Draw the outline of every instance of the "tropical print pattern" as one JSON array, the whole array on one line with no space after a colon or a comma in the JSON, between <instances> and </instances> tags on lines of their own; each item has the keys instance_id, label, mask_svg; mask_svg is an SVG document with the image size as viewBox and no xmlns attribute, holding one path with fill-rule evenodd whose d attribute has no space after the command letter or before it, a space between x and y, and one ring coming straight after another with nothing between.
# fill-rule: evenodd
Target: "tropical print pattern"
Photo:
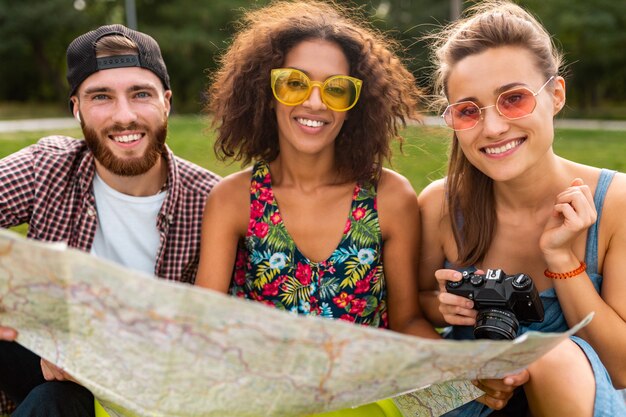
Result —
<instances>
[{"instance_id":1,"label":"tropical print pattern","mask_svg":"<svg viewBox=\"0 0 626 417\"><path fill-rule=\"evenodd\" d=\"M343 320L370 326L388 328L386 292L382 261L382 241L376 204L376 187L372 185L364 186L356 184L351 209L345 225L341 241L330 257L323 262L311 262L299 250L283 224L279 208L273 194L268 163L261 161L256 163L253 169L250 192L250 221L246 237L240 242L230 291L233 295L254 300L295 313Z\"/></svg>"}]
</instances>

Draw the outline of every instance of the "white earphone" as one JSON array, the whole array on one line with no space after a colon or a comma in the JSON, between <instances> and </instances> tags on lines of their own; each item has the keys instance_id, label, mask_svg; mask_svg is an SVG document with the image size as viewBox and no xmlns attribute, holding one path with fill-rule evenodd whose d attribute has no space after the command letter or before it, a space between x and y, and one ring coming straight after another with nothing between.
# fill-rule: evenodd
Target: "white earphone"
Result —
<instances>
[{"instance_id":1,"label":"white earphone","mask_svg":"<svg viewBox=\"0 0 626 417\"><path fill-rule=\"evenodd\" d=\"M81 119L80 114L78 111L75 113L75 117L78 122L81 123Z\"/></svg>"}]
</instances>

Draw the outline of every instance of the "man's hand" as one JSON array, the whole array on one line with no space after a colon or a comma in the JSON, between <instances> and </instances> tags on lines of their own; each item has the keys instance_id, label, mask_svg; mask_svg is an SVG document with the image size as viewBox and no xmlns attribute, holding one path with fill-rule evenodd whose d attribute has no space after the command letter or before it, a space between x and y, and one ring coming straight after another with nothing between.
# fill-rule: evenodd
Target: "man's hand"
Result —
<instances>
[{"instance_id":1,"label":"man's hand","mask_svg":"<svg viewBox=\"0 0 626 417\"><path fill-rule=\"evenodd\" d=\"M76 382L73 377L60 368L48 361L42 358L41 361L41 367L43 375L45 380L50 381L71 381Z\"/></svg>"},{"instance_id":2,"label":"man's hand","mask_svg":"<svg viewBox=\"0 0 626 417\"><path fill-rule=\"evenodd\" d=\"M474 385L485 392L485 394L477 399L477 401L488 406L490 409L499 410L504 408L513 395L515 389L529 381L530 375L528 371L525 369L515 374L509 375L502 379L485 379L473 381Z\"/></svg>"},{"instance_id":3,"label":"man's hand","mask_svg":"<svg viewBox=\"0 0 626 417\"><path fill-rule=\"evenodd\" d=\"M14 341L17 337L17 331L14 329L9 327L1 326L0 327L0 341Z\"/></svg>"}]
</instances>

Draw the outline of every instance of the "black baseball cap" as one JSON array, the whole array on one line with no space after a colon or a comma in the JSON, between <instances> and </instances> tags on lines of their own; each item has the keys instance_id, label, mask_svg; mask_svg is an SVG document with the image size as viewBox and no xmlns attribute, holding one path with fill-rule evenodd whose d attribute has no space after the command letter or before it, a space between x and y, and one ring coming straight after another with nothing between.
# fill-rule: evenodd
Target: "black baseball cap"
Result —
<instances>
[{"instance_id":1,"label":"black baseball cap","mask_svg":"<svg viewBox=\"0 0 626 417\"><path fill-rule=\"evenodd\" d=\"M70 96L74 95L82 82L93 73L106 69L137 66L150 70L161 80L165 89L170 90L169 76L158 44L151 36L128 28L119 24L114 24L100 27L78 37L69 44L67 51L67 78L70 88ZM121 35L131 40L137 45L138 55L116 55L96 58L95 45L101 38L113 35ZM73 104L70 100L70 111L72 111Z\"/></svg>"}]
</instances>

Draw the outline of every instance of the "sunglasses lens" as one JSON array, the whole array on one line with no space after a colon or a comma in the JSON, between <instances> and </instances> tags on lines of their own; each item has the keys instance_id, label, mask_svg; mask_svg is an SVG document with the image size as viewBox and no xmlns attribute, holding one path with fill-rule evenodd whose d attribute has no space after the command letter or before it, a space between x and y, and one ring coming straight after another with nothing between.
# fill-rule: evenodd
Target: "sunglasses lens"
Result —
<instances>
[{"instance_id":1,"label":"sunglasses lens","mask_svg":"<svg viewBox=\"0 0 626 417\"><path fill-rule=\"evenodd\" d=\"M516 119L525 117L532 113L536 105L535 95L530 90L523 88L519 88L502 93L498 99L497 104L497 108L503 116L509 119Z\"/></svg>"},{"instance_id":2,"label":"sunglasses lens","mask_svg":"<svg viewBox=\"0 0 626 417\"><path fill-rule=\"evenodd\" d=\"M343 76L337 76L329 79L324 83L322 94L322 98L324 102L330 109L338 111L344 111L355 105L359 94L358 87L354 79Z\"/></svg>"},{"instance_id":3,"label":"sunglasses lens","mask_svg":"<svg viewBox=\"0 0 626 417\"><path fill-rule=\"evenodd\" d=\"M271 73L273 94L278 101L286 105L293 106L301 104L307 100L311 93L313 87L320 87L321 99L328 108L335 111L347 111L355 105L359 97L361 85L361 81L352 77L341 75L328 78L324 83L311 81L305 73L295 69L273 69Z\"/></svg>"},{"instance_id":4,"label":"sunglasses lens","mask_svg":"<svg viewBox=\"0 0 626 417\"><path fill-rule=\"evenodd\" d=\"M305 74L297 70L282 69L280 70L274 70L272 76L273 80L272 87L275 97L284 104L289 105L298 105L305 101L308 96L310 87L310 81Z\"/></svg>"},{"instance_id":5,"label":"sunglasses lens","mask_svg":"<svg viewBox=\"0 0 626 417\"><path fill-rule=\"evenodd\" d=\"M469 129L475 126L480 119L480 108L474 103L469 101L452 104L453 105L448 106L443 116L446 124L455 130L462 130Z\"/></svg>"}]
</instances>

